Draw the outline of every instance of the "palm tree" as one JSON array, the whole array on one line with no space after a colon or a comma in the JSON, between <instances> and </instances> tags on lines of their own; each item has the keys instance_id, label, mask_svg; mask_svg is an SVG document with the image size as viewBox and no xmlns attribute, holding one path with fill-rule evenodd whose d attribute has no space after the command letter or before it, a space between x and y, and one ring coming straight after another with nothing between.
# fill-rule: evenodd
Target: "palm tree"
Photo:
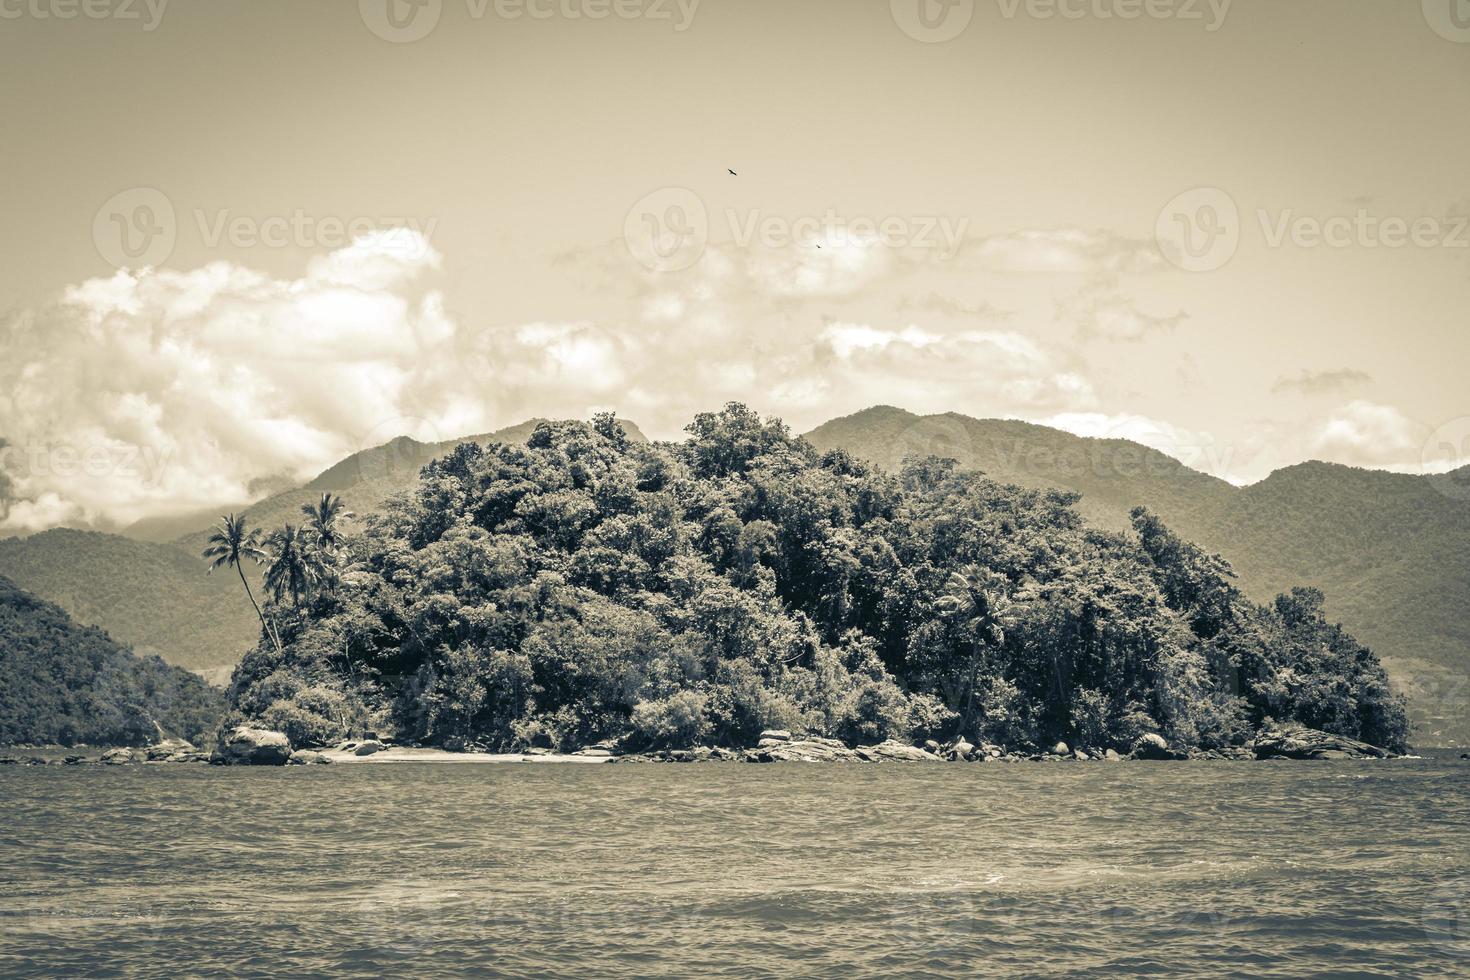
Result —
<instances>
[{"instance_id":1,"label":"palm tree","mask_svg":"<svg viewBox=\"0 0 1470 980\"><path fill-rule=\"evenodd\" d=\"M945 594L938 599L936 607L941 616L957 623L962 634L969 638L970 657L961 732L969 735L974 701L982 661L987 650L998 648L1004 641L1004 627L1009 624L1011 603L1006 591L1004 578L978 566L970 565L952 573L945 584Z\"/></svg>"},{"instance_id":2,"label":"palm tree","mask_svg":"<svg viewBox=\"0 0 1470 980\"><path fill-rule=\"evenodd\" d=\"M279 653L281 649L280 640L271 628L264 615L243 572L243 561L251 560L258 564L264 563L269 557L261 546L259 529L247 529L245 513L222 515L222 522L216 526L202 555L207 560L211 561L209 572L222 567L230 567L236 570L249 599L259 618L264 632L271 638Z\"/></svg>"},{"instance_id":3,"label":"palm tree","mask_svg":"<svg viewBox=\"0 0 1470 980\"><path fill-rule=\"evenodd\" d=\"M302 504L301 511L307 519L300 532L310 545L310 559L315 566L319 577L331 583L335 582L334 560L343 541L343 536L338 524L339 520L354 517L353 512L347 510L341 498L325 491L317 504Z\"/></svg>"},{"instance_id":4,"label":"palm tree","mask_svg":"<svg viewBox=\"0 0 1470 980\"><path fill-rule=\"evenodd\" d=\"M317 504L303 504L301 510L307 519L302 530L309 535L316 547L328 554L333 554L342 543L342 534L337 525L338 520L355 517L354 513L347 510L341 498L326 491Z\"/></svg>"},{"instance_id":5,"label":"palm tree","mask_svg":"<svg viewBox=\"0 0 1470 980\"><path fill-rule=\"evenodd\" d=\"M306 592L316 579L316 573L306 553L306 538L294 525L288 524L272 534L266 543L273 553L265 571L265 583L272 591L275 600L279 602L283 594L289 592L293 607L299 607L302 594Z\"/></svg>"}]
</instances>

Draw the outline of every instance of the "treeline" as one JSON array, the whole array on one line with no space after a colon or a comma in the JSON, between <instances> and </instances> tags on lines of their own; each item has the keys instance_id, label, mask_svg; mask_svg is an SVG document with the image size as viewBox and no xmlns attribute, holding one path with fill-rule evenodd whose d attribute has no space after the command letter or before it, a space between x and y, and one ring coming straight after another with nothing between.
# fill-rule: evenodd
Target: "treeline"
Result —
<instances>
[{"instance_id":1,"label":"treeline","mask_svg":"<svg viewBox=\"0 0 1470 980\"><path fill-rule=\"evenodd\" d=\"M733 404L695 418L678 444L632 444L610 414L585 423L543 423L524 445L464 445L424 468L418 486L347 535L318 508L306 531L282 528L264 550L240 517L223 527L210 558L268 561L273 589L261 613L262 641L238 667L229 696L236 713L287 732L298 746L369 728L429 743L477 741L498 749L538 745L570 748L613 737L640 747L751 744L763 728L780 727L859 742L963 736L1019 748L1069 744L1125 749L1144 733L1158 733L1178 748L1235 746L1269 723L1294 721L1398 750L1405 746L1406 715L1375 656L1323 617L1321 593L1298 589L1263 608L1241 595L1225 562L1183 541L1145 511L1134 512L1134 534L1109 534L1085 525L1074 510L1076 495L1005 486L936 457L909 460L897 475L876 470L838 450L821 455L781 424Z\"/></svg>"},{"instance_id":2,"label":"treeline","mask_svg":"<svg viewBox=\"0 0 1470 980\"><path fill-rule=\"evenodd\" d=\"M53 744L142 745L156 742L162 734L196 741L214 731L225 709L223 694L186 670L165 664L159 657L137 657L96 628L79 626L60 608L27 593L5 578L0 576L0 744Z\"/></svg>"}]
</instances>

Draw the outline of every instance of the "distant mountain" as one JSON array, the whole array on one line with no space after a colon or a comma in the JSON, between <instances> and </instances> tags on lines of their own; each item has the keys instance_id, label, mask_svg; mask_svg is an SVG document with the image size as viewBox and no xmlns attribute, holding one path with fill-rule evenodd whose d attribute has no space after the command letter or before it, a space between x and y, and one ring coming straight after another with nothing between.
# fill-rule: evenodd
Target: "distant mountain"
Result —
<instances>
[{"instance_id":1,"label":"distant mountain","mask_svg":"<svg viewBox=\"0 0 1470 980\"><path fill-rule=\"evenodd\" d=\"M1078 509L1098 524L1123 529L1132 506L1147 506L1181 535L1229 559L1245 592L1263 601L1295 585L1312 585L1327 593L1327 611L1378 653L1395 679L1412 697L1421 741L1470 741L1470 588L1470 503L1439 492L1436 479L1312 462L1285 468L1256 484L1241 488L1195 471L1161 453L1128 441L1090 439L1022 422L974 419L955 414L920 416L885 405L828 422L805 436L819 449L840 448L891 469L913 453L949 456L998 479L1035 487L1056 487L1084 494Z\"/></svg>"},{"instance_id":2,"label":"distant mountain","mask_svg":"<svg viewBox=\"0 0 1470 980\"><path fill-rule=\"evenodd\" d=\"M18 586L59 605L77 621L103 629L145 655L158 654L174 665L194 669L217 667L236 661L258 633L258 622L235 575L205 574L206 566L198 556L171 545L134 541L112 534L54 528L26 538L0 539L0 574L10 577Z\"/></svg>"},{"instance_id":3,"label":"distant mountain","mask_svg":"<svg viewBox=\"0 0 1470 980\"><path fill-rule=\"evenodd\" d=\"M838 447L893 471L910 455L932 455L954 458L997 479L1033 488L1065 488L1084 495L1077 509L1092 522L1118 531L1129 528L1129 510L1141 504L1171 515L1214 511L1237 490L1225 481L1193 470L1174 458L1135 442L1119 439L1086 439L1054 428L1013 420L976 419L954 413L920 416L890 406L880 406L822 424L804 437L821 451Z\"/></svg>"},{"instance_id":4,"label":"distant mountain","mask_svg":"<svg viewBox=\"0 0 1470 980\"><path fill-rule=\"evenodd\" d=\"M196 742L213 730L225 710L223 692L207 686L201 679L156 657L140 658L116 643L102 630L76 625L60 607L29 594L0 576L0 744L38 743L142 745L156 741L160 734L185 737Z\"/></svg>"},{"instance_id":5,"label":"distant mountain","mask_svg":"<svg viewBox=\"0 0 1470 980\"><path fill-rule=\"evenodd\" d=\"M26 590L57 604L82 623L98 626L144 653L156 653L170 663L197 671L216 683L228 680L229 669L258 638L259 624L234 574L206 574L206 565L199 557L219 513L209 512L153 520L128 530L139 537L58 528L24 538L0 539L0 571ZM341 495L351 510L362 515L380 508L387 496L414 485L420 467L465 442L525 442L540 421L534 419L495 432L437 443L421 443L405 437L348 456L305 485L234 509L246 511L251 525L267 529L301 521L301 505L316 501L325 490ZM646 442L646 437L632 422L621 423L632 440ZM260 579L257 569L246 569L256 583ZM166 541L154 540L161 532L173 535Z\"/></svg>"}]
</instances>

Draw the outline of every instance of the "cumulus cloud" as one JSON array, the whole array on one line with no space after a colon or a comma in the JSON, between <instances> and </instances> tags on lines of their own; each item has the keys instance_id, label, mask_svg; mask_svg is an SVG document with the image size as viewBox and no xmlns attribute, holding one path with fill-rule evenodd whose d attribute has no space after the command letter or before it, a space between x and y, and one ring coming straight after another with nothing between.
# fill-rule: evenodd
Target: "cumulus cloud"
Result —
<instances>
[{"instance_id":1,"label":"cumulus cloud","mask_svg":"<svg viewBox=\"0 0 1470 980\"><path fill-rule=\"evenodd\" d=\"M1407 460L1417 460L1423 439L1420 428L1395 407L1362 400L1353 400L1334 412L1319 428L1311 445L1312 450L1329 461L1365 466L1404 465Z\"/></svg>"},{"instance_id":2,"label":"cumulus cloud","mask_svg":"<svg viewBox=\"0 0 1470 980\"><path fill-rule=\"evenodd\" d=\"M22 533L61 523L108 527L171 510L246 499L261 479L304 479L358 448L364 431L395 416L427 419L443 414L455 330L436 292L418 287L420 277L438 267L440 257L416 232L386 231L363 236L349 246L313 261L299 279L279 279L223 261L190 271L126 270L68 288L51 305L10 314L0 324L0 427L9 445L0 453L0 533Z\"/></svg>"},{"instance_id":3,"label":"cumulus cloud","mask_svg":"<svg viewBox=\"0 0 1470 980\"><path fill-rule=\"evenodd\" d=\"M830 235L821 242L710 244L688 268L661 272L641 266L619 247L567 255L556 266L597 297L597 315L556 316L558 297L548 297L545 320L467 325L452 317L434 283L442 258L415 232L395 228L359 238L348 247L313 258L299 276L273 276L226 261L191 270L129 270L69 287L51 304L0 318L0 475L0 536L62 524L113 529L145 517L247 501L266 489L299 483L358 449L405 434L428 441L486 431L533 416L580 417L612 407L658 436L674 436L693 413L733 398L782 415L798 429L878 403L901 404L915 411L1078 421L1101 407L1089 368L1075 348L989 302L976 266L1082 274L1086 283L1155 266L1150 244L1095 231L1025 232L974 240L973 255L943 262L927 250ZM1092 315L1101 329L1124 337L1155 329L1099 301Z\"/></svg>"},{"instance_id":4,"label":"cumulus cloud","mask_svg":"<svg viewBox=\"0 0 1470 980\"><path fill-rule=\"evenodd\" d=\"M1272 386L1272 392L1277 394L1292 393L1307 395L1317 395L1334 393L1346 389L1372 383L1373 377L1366 372L1356 369L1343 368L1323 371L1303 370L1294 376L1280 378Z\"/></svg>"}]
</instances>

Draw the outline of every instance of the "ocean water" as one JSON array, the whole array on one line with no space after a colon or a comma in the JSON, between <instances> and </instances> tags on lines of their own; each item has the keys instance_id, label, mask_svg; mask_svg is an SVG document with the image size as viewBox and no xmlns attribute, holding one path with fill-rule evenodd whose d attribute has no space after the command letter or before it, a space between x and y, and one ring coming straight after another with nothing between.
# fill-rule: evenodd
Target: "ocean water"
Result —
<instances>
[{"instance_id":1,"label":"ocean water","mask_svg":"<svg viewBox=\"0 0 1470 980\"><path fill-rule=\"evenodd\" d=\"M0 769L0 975L600 976L1099 976L1470 976L1470 762L1442 759L1383 762L944 765L347 766L233 770L190 765Z\"/></svg>"}]
</instances>

